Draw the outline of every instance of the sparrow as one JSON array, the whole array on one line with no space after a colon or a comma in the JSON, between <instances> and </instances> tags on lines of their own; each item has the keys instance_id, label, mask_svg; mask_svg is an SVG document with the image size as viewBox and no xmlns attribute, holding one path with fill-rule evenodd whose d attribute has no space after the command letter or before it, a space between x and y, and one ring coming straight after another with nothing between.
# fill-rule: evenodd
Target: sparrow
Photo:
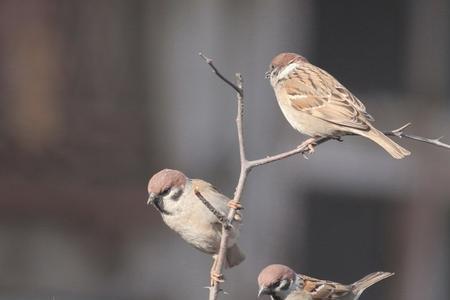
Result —
<instances>
[{"instance_id":1,"label":"sparrow","mask_svg":"<svg viewBox=\"0 0 450 300\"><path fill-rule=\"evenodd\" d=\"M340 140L341 135L354 134L368 138L382 147L395 159L400 159L411 154L410 152L397 144L374 127L371 123L375 119L367 113L364 104L330 74L309 62L306 58L294 53L281 53L273 58L266 74L273 88L279 105L283 114L293 128L300 132L313 138L308 140L311 144L317 137L328 137ZM311 153L314 148L310 147Z\"/></svg>"},{"instance_id":2,"label":"sparrow","mask_svg":"<svg viewBox=\"0 0 450 300\"><path fill-rule=\"evenodd\" d=\"M148 184L148 191L149 195L147 204L152 204L157 209L166 225L180 235L185 241L199 250L205 253L213 255L214 263L216 262L216 256L219 250L222 230L222 224L214 214L200 200L196 195L196 192L200 193L219 213L225 216L228 215L230 199L220 193L208 182L198 179L191 179L178 170L164 169L152 176ZM228 240L226 255L226 266L231 267L236 266L246 258L236 243L239 233L240 214L236 214L235 221L230 228L230 236ZM221 274L216 274L216 279L220 281Z\"/></svg>"},{"instance_id":3,"label":"sparrow","mask_svg":"<svg viewBox=\"0 0 450 300\"><path fill-rule=\"evenodd\" d=\"M258 296L265 294L271 296L272 300L318 300L322 299L357 300L365 289L381 280L394 275L394 273L384 272L375 272L370 274L350 285L346 285L330 281L317 279L301 274L297 274L290 268L284 265L278 264L273 264L264 268L260 273L258 277L259 292Z\"/></svg>"}]
</instances>

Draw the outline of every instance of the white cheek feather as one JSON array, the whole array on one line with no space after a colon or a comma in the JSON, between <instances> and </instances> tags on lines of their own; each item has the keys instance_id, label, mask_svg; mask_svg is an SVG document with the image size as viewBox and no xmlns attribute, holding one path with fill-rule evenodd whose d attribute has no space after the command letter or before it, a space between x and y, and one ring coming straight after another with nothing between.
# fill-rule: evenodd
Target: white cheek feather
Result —
<instances>
[{"instance_id":1,"label":"white cheek feather","mask_svg":"<svg viewBox=\"0 0 450 300\"><path fill-rule=\"evenodd\" d=\"M288 76L293 70L299 66L297 63L291 63L282 70L277 76L278 79L281 79Z\"/></svg>"},{"instance_id":2,"label":"white cheek feather","mask_svg":"<svg viewBox=\"0 0 450 300\"><path fill-rule=\"evenodd\" d=\"M175 198L173 197L178 195L176 194L179 194L183 191L180 191L180 188L172 188L167 198L171 199Z\"/></svg>"}]
</instances>

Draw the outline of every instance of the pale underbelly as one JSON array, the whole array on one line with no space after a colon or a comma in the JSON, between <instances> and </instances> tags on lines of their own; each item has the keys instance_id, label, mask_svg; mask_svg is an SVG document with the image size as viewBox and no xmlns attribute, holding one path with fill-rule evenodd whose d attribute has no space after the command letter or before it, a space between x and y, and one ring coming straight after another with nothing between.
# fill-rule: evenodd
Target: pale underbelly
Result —
<instances>
[{"instance_id":1,"label":"pale underbelly","mask_svg":"<svg viewBox=\"0 0 450 300\"><path fill-rule=\"evenodd\" d=\"M317 136L337 136L342 135L342 132L338 130L337 126L332 124L331 123L315 117L307 113L295 110L279 103L282 112L285 117L292 127L303 134L314 137Z\"/></svg>"},{"instance_id":2,"label":"pale underbelly","mask_svg":"<svg viewBox=\"0 0 450 300\"><path fill-rule=\"evenodd\" d=\"M171 229L175 231L189 244L201 251L210 254L216 254L218 251L220 246L221 232L221 226L213 226L210 223L197 220L193 223L190 219L184 220L180 220L172 216L163 216L164 221ZM228 240L228 247L233 246L236 242L238 231L238 227L230 232L230 237Z\"/></svg>"}]
</instances>

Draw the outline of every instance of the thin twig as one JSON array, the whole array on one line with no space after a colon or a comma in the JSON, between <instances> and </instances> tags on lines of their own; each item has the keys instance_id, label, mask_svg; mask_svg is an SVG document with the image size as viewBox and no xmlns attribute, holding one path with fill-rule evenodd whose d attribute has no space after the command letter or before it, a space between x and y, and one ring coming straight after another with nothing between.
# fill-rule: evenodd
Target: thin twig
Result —
<instances>
[{"instance_id":1,"label":"thin twig","mask_svg":"<svg viewBox=\"0 0 450 300\"><path fill-rule=\"evenodd\" d=\"M240 202L248 175L253 168L286 158L298 154L305 154L310 152L310 145L317 146L330 140L337 139L330 137L320 137L312 138L307 140L297 148L281 153L263 158L254 160L247 160L245 148L243 128L244 102L243 83L242 77L238 72L236 75L236 85L222 75L215 66L212 60L201 53L199 54L211 68L216 75L237 92L237 105L238 103L236 122L238 137L241 169L237 186L234 195L233 201L235 205L240 205ZM231 225L234 219L236 212L236 208L230 208L228 216L228 222L223 223L221 241L216 263L213 272L216 274L221 274L224 266L227 248L227 243L229 236L229 228L226 224ZM442 137L434 139L431 139L404 133L404 130L412 124L408 123L403 126L395 130L384 132L385 135L411 139L431 144L445 148L450 149L450 145L446 144L441 141ZM216 300L220 291L224 292L220 287L220 282L215 282L210 288L209 300ZM350 136L355 134L346 134ZM206 201L205 205L210 203Z\"/></svg>"},{"instance_id":2,"label":"thin twig","mask_svg":"<svg viewBox=\"0 0 450 300\"><path fill-rule=\"evenodd\" d=\"M404 133L404 129L405 129L411 125L411 123L408 123L403 126L391 132L384 133L385 135L392 136L396 136L400 138L406 138L414 140L423 142L441 147L448 149L450 149L450 145L442 142L441 139L445 136L442 136L438 138L432 139L418 136L410 134L406 134Z\"/></svg>"},{"instance_id":3,"label":"thin twig","mask_svg":"<svg viewBox=\"0 0 450 300\"><path fill-rule=\"evenodd\" d=\"M220 73L213 63L213 61L209 58L202 54L204 53L200 52L197 54L204 59L206 63L210 66L214 73L227 84L233 88L236 92L242 96L243 96L243 90L229 80Z\"/></svg>"}]
</instances>

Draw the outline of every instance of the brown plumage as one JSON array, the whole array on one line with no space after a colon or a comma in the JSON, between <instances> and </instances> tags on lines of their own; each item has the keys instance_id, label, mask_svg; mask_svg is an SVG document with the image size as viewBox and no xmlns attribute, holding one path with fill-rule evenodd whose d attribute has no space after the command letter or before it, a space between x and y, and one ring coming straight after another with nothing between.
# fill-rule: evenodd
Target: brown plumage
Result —
<instances>
[{"instance_id":1,"label":"brown plumage","mask_svg":"<svg viewBox=\"0 0 450 300\"><path fill-rule=\"evenodd\" d=\"M411 153L394 142L379 131L370 123L375 120L366 111L364 104L330 74L318 67L310 63L303 57L294 53L283 53L276 56L270 65L268 74L282 112L293 127L302 133L314 137L338 137L350 133L360 135L370 139L385 149L393 158L400 159Z\"/></svg>"}]
</instances>

